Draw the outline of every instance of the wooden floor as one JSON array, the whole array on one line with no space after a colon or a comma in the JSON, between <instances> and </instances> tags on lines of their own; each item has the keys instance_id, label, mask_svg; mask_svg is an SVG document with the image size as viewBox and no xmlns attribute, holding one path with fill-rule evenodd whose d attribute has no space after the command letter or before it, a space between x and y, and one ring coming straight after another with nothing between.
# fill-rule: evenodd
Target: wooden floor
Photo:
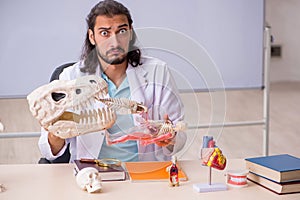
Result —
<instances>
[{"instance_id":1,"label":"wooden floor","mask_svg":"<svg viewBox=\"0 0 300 200\"><path fill-rule=\"evenodd\" d=\"M224 102L221 92L209 93L181 94L185 106L186 118L185 120L189 126L223 122L225 118L225 123L230 122L263 121L263 94L262 90L238 90L225 92L226 97ZM283 82L279 83L272 83L270 93L270 116L269 155L285 153L300 157L300 104L300 82ZM263 155L263 134L264 128L261 124L256 126L247 126L216 128L211 128L191 129L187 130L188 140L184 149L178 155L180 159L197 159L202 142L203 135L213 135L217 143L227 158L243 158L252 156ZM25 99L0 99L0 120L5 127L4 132L39 132L40 128L35 119L31 116ZM36 163L40 156L39 150L37 144L39 138L0 138L0 164L17 163Z\"/></svg>"}]
</instances>

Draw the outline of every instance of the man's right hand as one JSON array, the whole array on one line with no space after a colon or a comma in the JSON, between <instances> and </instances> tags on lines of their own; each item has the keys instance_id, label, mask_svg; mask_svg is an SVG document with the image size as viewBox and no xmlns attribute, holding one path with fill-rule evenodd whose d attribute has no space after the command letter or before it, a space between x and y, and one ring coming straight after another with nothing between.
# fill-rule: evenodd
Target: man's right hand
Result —
<instances>
[{"instance_id":1,"label":"man's right hand","mask_svg":"<svg viewBox=\"0 0 300 200\"><path fill-rule=\"evenodd\" d=\"M58 153L63 147L65 143L65 139L63 139L49 132L48 135L48 141L50 145L51 149L53 155L57 155Z\"/></svg>"}]
</instances>

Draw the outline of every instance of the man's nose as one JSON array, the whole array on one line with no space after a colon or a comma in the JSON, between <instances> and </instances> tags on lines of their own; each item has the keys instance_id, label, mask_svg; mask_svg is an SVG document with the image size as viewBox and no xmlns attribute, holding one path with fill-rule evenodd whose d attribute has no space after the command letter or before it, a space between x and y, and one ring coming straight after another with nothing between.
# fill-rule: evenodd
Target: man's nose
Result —
<instances>
[{"instance_id":1,"label":"man's nose","mask_svg":"<svg viewBox=\"0 0 300 200\"><path fill-rule=\"evenodd\" d=\"M115 47L119 45L119 41L118 36L117 34L115 34L111 35L112 36L108 39L109 41L108 40L109 43L110 48L111 47Z\"/></svg>"}]
</instances>

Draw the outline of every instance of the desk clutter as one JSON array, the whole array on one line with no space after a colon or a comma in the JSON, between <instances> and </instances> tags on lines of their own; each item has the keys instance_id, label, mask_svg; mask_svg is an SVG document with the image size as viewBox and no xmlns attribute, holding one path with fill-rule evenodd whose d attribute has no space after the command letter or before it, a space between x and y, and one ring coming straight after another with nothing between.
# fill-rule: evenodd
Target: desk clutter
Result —
<instances>
[{"instance_id":1,"label":"desk clutter","mask_svg":"<svg viewBox=\"0 0 300 200\"><path fill-rule=\"evenodd\" d=\"M74 163L62 164L50 164L42 165L34 164L0 165L0 187L2 183L4 189L0 194L0 199L65 199L103 199L130 199L134 196L137 199L151 200L156 199L171 199L175 200L190 199L221 199L225 200L234 199L266 199L279 200L300 199L300 193L284 195L278 195L263 188L259 185L255 184L248 180L248 187L244 188L234 188L228 187L228 190L206 193L200 193L193 191L192 185L199 182L205 183L208 167L202 165L199 160L180 160L177 167L180 168L188 175L188 181L179 181L179 187L170 186L169 179L162 181L143 181L131 182L127 177L125 181L100 181L96 171L88 169L81 172L86 175L80 178L81 171L75 177L73 171L74 167ZM228 164L226 170L233 170L245 167L245 159L227 159ZM220 183L224 185L226 179L224 171L213 170L212 184Z\"/></svg>"},{"instance_id":2,"label":"desk clutter","mask_svg":"<svg viewBox=\"0 0 300 200\"><path fill-rule=\"evenodd\" d=\"M178 182L181 181L187 181L188 179L185 173L178 163L177 165L176 158L173 157L172 162L171 161L151 162L126 162L125 165L131 182L152 181L167 181L169 180L171 185L174 186L178 186Z\"/></svg>"},{"instance_id":3,"label":"desk clutter","mask_svg":"<svg viewBox=\"0 0 300 200\"><path fill-rule=\"evenodd\" d=\"M170 186L174 187L179 185L179 181L187 181L188 179L182 168L178 165L176 156L172 156L172 160L170 161L137 162L126 162L122 163L121 161L114 159L104 159L100 160L94 159L83 158L79 160L74 160L74 168L76 176L76 181L78 186L89 193L97 193L102 191L102 181L125 181L127 172L129 180L133 182L140 181L168 181Z\"/></svg>"},{"instance_id":4,"label":"desk clutter","mask_svg":"<svg viewBox=\"0 0 300 200\"><path fill-rule=\"evenodd\" d=\"M245 159L246 163L246 167L249 171L247 178L251 181L257 184L278 194L284 194L295 193L300 192L300 158L295 157L287 154L276 155L250 158Z\"/></svg>"},{"instance_id":5,"label":"desk clutter","mask_svg":"<svg viewBox=\"0 0 300 200\"><path fill-rule=\"evenodd\" d=\"M114 159L104 159L100 160L83 158L79 160L74 160L75 170L77 174L76 180L79 187L84 190L90 193L101 192L102 188L101 181L122 181L126 180L126 172L131 182L152 181L168 181L171 187L179 186L179 182L188 180L187 176L184 171L178 163L176 156L172 156L172 160L170 161L135 162L126 162L122 163L121 161ZM212 168L219 170L224 170L227 162L225 157L220 149L216 144L212 136L204 136L202 148L200 154L201 162L198 164L209 168L209 178L208 183L193 184L193 188L198 192L210 192L227 190L226 184L220 183L212 183L211 177Z\"/></svg>"}]
</instances>

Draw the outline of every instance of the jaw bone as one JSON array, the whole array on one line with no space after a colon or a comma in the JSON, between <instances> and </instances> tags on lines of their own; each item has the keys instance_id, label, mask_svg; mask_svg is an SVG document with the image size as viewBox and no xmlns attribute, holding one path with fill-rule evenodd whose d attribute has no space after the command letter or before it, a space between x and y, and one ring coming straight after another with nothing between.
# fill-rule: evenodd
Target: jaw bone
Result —
<instances>
[{"instance_id":1,"label":"jaw bone","mask_svg":"<svg viewBox=\"0 0 300 200\"><path fill-rule=\"evenodd\" d=\"M95 110L82 111L78 114L67 111L62 114L52 125L49 125L48 130L50 132L61 138L68 138L88 133L103 130L111 127L115 122L116 118L116 114L110 108L104 107L103 108Z\"/></svg>"}]
</instances>

